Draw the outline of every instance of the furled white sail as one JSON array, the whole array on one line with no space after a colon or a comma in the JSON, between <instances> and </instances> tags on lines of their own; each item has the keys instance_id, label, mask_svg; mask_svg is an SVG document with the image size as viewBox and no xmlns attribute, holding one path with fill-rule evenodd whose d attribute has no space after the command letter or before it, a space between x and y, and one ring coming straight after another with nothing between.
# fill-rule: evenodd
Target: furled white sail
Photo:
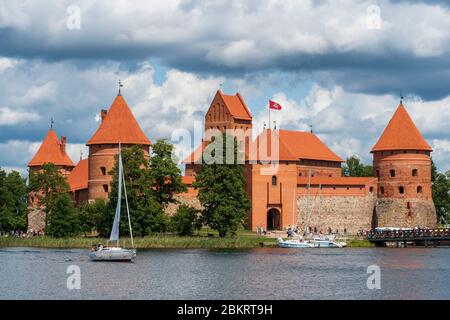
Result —
<instances>
[{"instance_id":1,"label":"furled white sail","mask_svg":"<svg viewBox=\"0 0 450 320\"><path fill-rule=\"evenodd\" d=\"M118 168L118 194L117 203L114 220L112 228L110 237L109 241L118 241L119 239L119 227L120 223L121 205L122 186L123 168L122 159L120 150L119 148L118 163L119 167Z\"/></svg>"}]
</instances>

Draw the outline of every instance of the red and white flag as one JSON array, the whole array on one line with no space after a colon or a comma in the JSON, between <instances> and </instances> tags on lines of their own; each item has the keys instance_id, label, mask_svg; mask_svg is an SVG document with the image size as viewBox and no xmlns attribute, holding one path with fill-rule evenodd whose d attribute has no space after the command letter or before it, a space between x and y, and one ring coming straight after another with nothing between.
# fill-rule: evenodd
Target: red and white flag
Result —
<instances>
[{"instance_id":1,"label":"red and white flag","mask_svg":"<svg viewBox=\"0 0 450 320\"><path fill-rule=\"evenodd\" d=\"M269 100L269 108L272 109L277 110L281 110L282 108L282 106L278 103L272 100Z\"/></svg>"}]
</instances>

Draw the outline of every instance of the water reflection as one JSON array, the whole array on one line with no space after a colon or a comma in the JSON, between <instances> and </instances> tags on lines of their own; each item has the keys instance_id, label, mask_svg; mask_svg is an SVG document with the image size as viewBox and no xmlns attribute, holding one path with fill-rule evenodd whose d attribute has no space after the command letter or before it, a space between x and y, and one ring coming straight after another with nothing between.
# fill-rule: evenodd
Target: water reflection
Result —
<instances>
[{"instance_id":1,"label":"water reflection","mask_svg":"<svg viewBox=\"0 0 450 320\"><path fill-rule=\"evenodd\" d=\"M89 261L86 250L54 250L13 248L0 250L0 298L37 299L449 299L450 295L447 289L450 283L450 257L448 249L436 248L323 249L313 250L279 249L262 248L251 250L140 250L136 263L97 263ZM82 279L82 290L70 290L66 289L67 267L73 264L80 266ZM367 290L367 267L373 263L381 267L381 290Z\"/></svg>"}]
</instances>

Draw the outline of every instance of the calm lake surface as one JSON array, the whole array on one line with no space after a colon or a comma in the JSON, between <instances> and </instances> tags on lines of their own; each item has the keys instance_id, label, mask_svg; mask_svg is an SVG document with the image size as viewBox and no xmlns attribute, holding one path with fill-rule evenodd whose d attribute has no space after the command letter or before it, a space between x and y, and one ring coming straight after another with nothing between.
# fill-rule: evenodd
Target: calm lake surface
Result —
<instances>
[{"instance_id":1,"label":"calm lake surface","mask_svg":"<svg viewBox=\"0 0 450 320\"><path fill-rule=\"evenodd\" d=\"M124 263L90 262L87 250L71 249L64 250L21 248L0 248L0 299L383 299L450 299L450 248L432 248L320 249L307 250L268 248L246 250L140 250L135 263ZM370 265L379 265L381 272L381 290L369 290L366 284L368 276L366 268ZM81 290L67 290L67 268L71 265L78 265L81 271Z\"/></svg>"}]
</instances>

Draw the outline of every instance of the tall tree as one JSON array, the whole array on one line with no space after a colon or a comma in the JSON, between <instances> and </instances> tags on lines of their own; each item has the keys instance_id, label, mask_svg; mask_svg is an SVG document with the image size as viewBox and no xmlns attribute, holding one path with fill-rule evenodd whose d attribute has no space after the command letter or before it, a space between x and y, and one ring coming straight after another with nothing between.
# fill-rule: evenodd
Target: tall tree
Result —
<instances>
[{"instance_id":1,"label":"tall tree","mask_svg":"<svg viewBox=\"0 0 450 320\"><path fill-rule=\"evenodd\" d=\"M164 208L170 203L176 202L174 198L174 194L186 191L186 187L182 182L182 176L180 168L177 166L177 162L173 155L173 145L162 139L159 139L152 147L152 155L150 163L150 175L152 179L153 187L155 198Z\"/></svg>"},{"instance_id":2,"label":"tall tree","mask_svg":"<svg viewBox=\"0 0 450 320\"><path fill-rule=\"evenodd\" d=\"M84 233L85 235L95 229L98 232L102 234L106 234L105 230L109 230L110 226L106 226L105 222L107 215L108 204L102 199L99 199L92 203L87 202L81 205L78 209L78 219L80 230L80 232Z\"/></svg>"},{"instance_id":3,"label":"tall tree","mask_svg":"<svg viewBox=\"0 0 450 320\"><path fill-rule=\"evenodd\" d=\"M432 184L432 194L434 203L436 208L437 220L439 223L446 224L450 223L450 170L445 173L437 173Z\"/></svg>"},{"instance_id":4,"label":"tall tree","mask_svg":"<svg viewBox=\"0 0 450 320\"><path fill-rule=\"evenodd\" d=\"M199 214L199 210L190 206L182 204L178 207L177 211L171 218L171 229L179 235L186 236L190 236L197 230L201 229L202 223Z\"/></svg>"},{"instance_id":5,"label":"tall tree","mask_svg":"<svg viewBox=\"0 0 450 320\"><path fill-rule=\"evenodd\" d=\"M27 188L25 179L21 177L20 173L16 171L13 171L8 174L0 168L0 230L6 231L9 230L26 229L27 207Z\"/></svg>"},{"instance_id":6,"label":"tall tree","mask_svg":"<svg viewBox=\"0 0 450 320\"><path fill-rule=\"evenodd\" d=\"M123 165L132 226L134 235L143 236L155 232L162 232L166 230L168 219L161 205L155 198L150 170L149 159L145 157L144 152L141 146L137 145L130 148L123 148L122 153ZM118 197L118 162L116 156L116 164L110 173L113 177L112 188L109 198L108 212L102 224L110 227L101 230L103 235L107 235L111 228ZM121 204L121 209L123 213L121 217L121 225L124 226L128 225L125 200ZM128 235L128 227L120 228L121 234Z\"/></svg>"},{"instance_id":7,"label":"tall tree","mask_svg":"<svg viewBox=\"0 0 450 320\"><path fill-rule=\"evenodd\" d=\"M239 226L243 225L245 220L246 214L250 206L250 202L245 191L244 166L238 162L238 150L236 138L228 137L233 140L232 147L227 149L227 135L223 134L221 139L217 139L207 147L206 152L211 146L212 150L211 154L214 158L223 160L222 163L204 161L202 168L198 174L194 186L199 189L199 199L203 207L202 215L205 224L218 231L222 238L228 234L235 234ZM225 161L227 155L234 161ZM205 160L205 152L203 157Z\"/></svg>"},{"instance_id":8,"label":"tall tree","mask_svg":"<svg viewBox=\"0 0 450 320\"><path fill-rule=\"evenodd\" d=\"M46 234L53 237L58 238L73 236L78 235L80 231L79 225L77 217L77 212L74 205L73 201L68 193L62 193L57 196L52 205L52 209L48 215L47 213L46 224Z\"/></svg>"},{"instance_id":9,"label":"tall tree","mask_svg":"<svg viewBox=\"0 0 450 320\"><path fill-rule=\"evenodd\" d=\"M355 177L369 177L373 175L373 169L371 165L364 165L361 161L357 156L353 155L347 159L342 168L342 173L344 176Z\"/></svg>"},{"instance_id":10,"label":"tall tree","mask_svg":"<svg viewBox=\"0 0 450 320\"><path fill-rule=\"evenodd\" d=\"M30 173L29 178L29 188L31 192L34 192L40 204L44 209L46 213L50 212L55 201L62 193L69 193L69 186L65 177L59 172L58 167L51 163L47 163L42 166L42 170Z\"/></svg>"}]
</instances>

